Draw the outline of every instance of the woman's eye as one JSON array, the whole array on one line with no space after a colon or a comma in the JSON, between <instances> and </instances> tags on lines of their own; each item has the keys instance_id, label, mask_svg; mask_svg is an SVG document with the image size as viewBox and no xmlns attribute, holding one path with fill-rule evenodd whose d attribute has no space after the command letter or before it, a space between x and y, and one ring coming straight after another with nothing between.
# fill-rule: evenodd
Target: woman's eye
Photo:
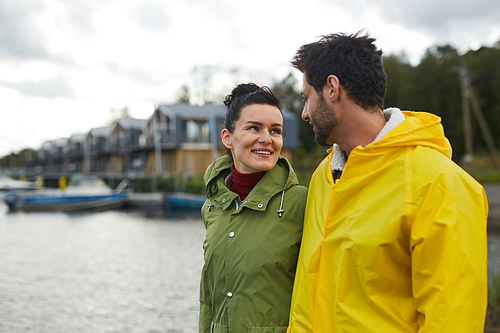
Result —
<instances>
[{"instance_id":1,"label":"woman's eye","mask_svg":"<svg viewBox=\"0 0 500 333\"><path fill-rule=\"evenodd\" d=\"M257 131L260 129L256 126L251 126L247 129L251 130L255 130Z\"/></svg>"},{"instance_id":2,"label":"woman's eye","mask_svg":"<svg viewBox=\"0 0 500 333\"><path fill-rule=\"evenodd\" d=\"M281 129L272 129L271 132L273 134L277 134L281 135L282 132Z\"/></svg>"}]
</instances>

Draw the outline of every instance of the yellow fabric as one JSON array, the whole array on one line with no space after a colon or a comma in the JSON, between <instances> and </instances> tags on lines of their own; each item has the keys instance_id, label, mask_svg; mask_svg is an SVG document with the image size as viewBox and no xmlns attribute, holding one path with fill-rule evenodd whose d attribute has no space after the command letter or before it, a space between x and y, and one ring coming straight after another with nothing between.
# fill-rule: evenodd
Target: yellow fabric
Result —
<instances>
[{"instance_id":1,"label":"yellow fabric","mask_svg":"<svg viewBox=\"0 0 500 333\"><path fill-rule=\"evenodd\" d=\"M303 236L294 288L288 332L368 333L373 332L393 333L410 332L468 333L483 332L487 300L487 263L486 222L488 210L484 188L451 160L451 148L444 134L439 117L426 113L404 112L406 120L379 141L353 150L348 159L342 175L334 184L330 167L332 151L322 162L312 176L307 203Z\"/></svg>"}]
</instances>

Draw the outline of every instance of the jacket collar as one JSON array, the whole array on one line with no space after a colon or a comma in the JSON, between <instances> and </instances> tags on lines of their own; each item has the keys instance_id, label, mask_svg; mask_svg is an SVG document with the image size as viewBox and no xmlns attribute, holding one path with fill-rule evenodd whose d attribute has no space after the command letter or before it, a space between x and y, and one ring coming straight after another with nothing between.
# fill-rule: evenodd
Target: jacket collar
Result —
<instances>
[{"instance_id":1,"label":"jacket collar","mask_svg":"<svg viewBox=\"0 0 500 333\"><path fill-rule=\"evenodd\" d=\"M265 211L269 201L274 195L295 185L298 185L298 180L289 162L284 157L280 156L277 163L274 168L268 171L250 193L245 200L242 201L241 205L259 211ZM232 163L232 159L228 156L223 156L214 161L207 169L205 176L207 198L217 203L225 210L231 205L238 196L237 194L229 190L224 184L225 177L229 174Z\"/></svg>"}]
</instances>

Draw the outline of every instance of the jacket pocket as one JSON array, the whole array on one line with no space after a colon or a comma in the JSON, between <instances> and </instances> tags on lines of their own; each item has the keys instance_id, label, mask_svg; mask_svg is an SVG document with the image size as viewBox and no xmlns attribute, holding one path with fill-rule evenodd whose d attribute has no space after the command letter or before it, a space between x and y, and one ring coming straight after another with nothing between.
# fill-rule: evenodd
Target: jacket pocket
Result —
<instances>
[{"instance_id":1,"label":"jacket pocket","mask_svg":"<svg viewBox=\"0 0 500 333\"><path fill-rule=\"evenodd\" d=\"M223 325L217 324L213 322L212 321L211 332L214 333L228 333L228 327L227 325Z\"/></svg>"}]
</instances>

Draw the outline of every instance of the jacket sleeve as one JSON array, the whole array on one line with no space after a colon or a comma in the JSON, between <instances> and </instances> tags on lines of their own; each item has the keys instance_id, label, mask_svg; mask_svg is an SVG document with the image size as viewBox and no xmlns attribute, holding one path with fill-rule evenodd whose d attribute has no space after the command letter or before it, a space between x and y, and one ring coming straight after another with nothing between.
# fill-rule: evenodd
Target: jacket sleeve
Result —
<instances>
[{"instance_id":1,"label":"jacket sleeve","mask_svg":"<svg viewBox=\"0 0 500 333\"><path fill-rule=\"evenodd\" d=\"M200 285L200 300L199 323L199 333L209 333L211 330L211 325L213 317L212 310L212 305L209 288L207 280L206 268L204 264L202 271ZM207 210L206 206L208 205L209 200L206 200L201 210L202 219L206 228L206 214Z\"/></svg>"},{"instance_id":2,"label":"jacket sleeve","mask_svg":"<svg viewBox=\"0 0 500 333\"><path fill-rule=\"evenodd\" d=\"M211 299L208 286L206 280L205 268L203 268L201 280L200 285L200 302L199 325L199 333L209 333L211 330L212 319L213 317L212 310Z\"/></svg>"},{"instance_id":3,"label":"jacket sleeve","mask_svg":"<svg viewBox=\"0 0 500 333\"><path fill-rule=\"evenodd\" d=\"M407 210L419 207L414 216L410 231L410 244L413 293L416 303L419 332L466 333L483 332L487 302L487 263L486 222L488 210L484 189L472 180L461 178L452 181L438 177L437 181L418 190L412 187L414 198L420 197L422 201Z\"/></svg>"}]
</instances>

